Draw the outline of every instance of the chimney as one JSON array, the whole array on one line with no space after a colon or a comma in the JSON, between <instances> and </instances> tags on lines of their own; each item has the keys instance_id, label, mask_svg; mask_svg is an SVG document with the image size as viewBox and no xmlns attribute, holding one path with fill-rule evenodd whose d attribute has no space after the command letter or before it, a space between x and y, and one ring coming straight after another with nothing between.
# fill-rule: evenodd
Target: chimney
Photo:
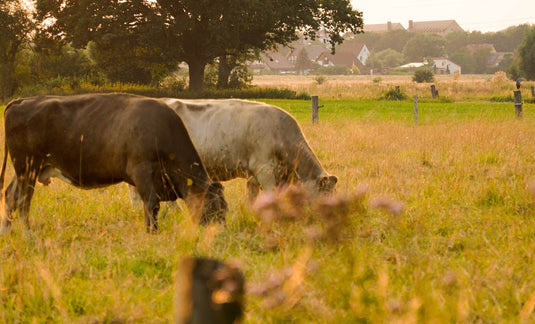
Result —
<instances>
[{"instance_id":1,"label":"chimney","mask_svg":"<svg viewBox=\"0 0 535 324\"><path fill-rule=\"evenodd\" d=\"M392 31L392 22L388 21L387 24L387 30L388 32Z\"/></svg>"},{"instance_id":2,"label":"chimney","mask_svg":"<svg viewBox=\"0 0 535 324\"><path fill-rule=\"evenodd\" d=\"M413 20L409 20L409 28L408 26L409 31L413 29Z\"/></svg>"}]
</instances>

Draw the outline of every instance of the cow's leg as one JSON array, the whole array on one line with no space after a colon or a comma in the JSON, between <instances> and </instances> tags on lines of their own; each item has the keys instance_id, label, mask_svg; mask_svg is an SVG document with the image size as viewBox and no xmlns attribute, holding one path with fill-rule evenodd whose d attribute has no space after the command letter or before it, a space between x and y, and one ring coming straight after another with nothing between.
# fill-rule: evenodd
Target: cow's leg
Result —
<instances>
[{"instance_id":1,"label":"cow's leg","mask_svg":"<svg viewBox=\"0 0 535 324\"><path fill-rule=\"evenodd\" d=\"M21 217L25 223L27 229L31 228L30 227L29 220L29 214L31 202L35 187L36 177L33 173L32 175L28 176L23 180L19 180L19 186L21 193L19 196L19 205L16 207L19 209L19 213Z\"/></svg>"},{"instance_id":2,"label":"cow's leg","mask_svg":"<svg viewBox=\"0 0 535 324\"><path fill-rule=\"evenodd\" d=\"M148 233L157 233L158 229L157 215L160 207L160 203L153 186L149 185L136 185L139 194L143 202L144 208L145 221L146 229Z\"/></svg>"},{"instance_id":3,"label":"cow's leg","mask_svg":"<svg viewBox=\"0 0 535 324\"><path fill-rule=\"evenodd\" d=\"M17 181L17 177L15 176L10 183L6 189L5 196L5 212L2 216L0 231L0 235L8 234L11 229L12 219L12 215L16 208L18 199L19 199L18 195L20 192L17 187L18 186Z\"/></svg>"},{"instance_id":4,"label":"cow's leg","mask_svg":"<svg viewBox=\"0 0 535 324\"><path fill-rule=\"evenodd\" d=\"M159 211L160 203L154 183L152 168L147 164L144 165L140 164L135 167L128 169L127 172L134 183L135 186L144 205L144 210L146 229L148 233L156 233L158 229L157 215Z\"/></svg>"},{"instance_id":5,"label":"cow's leg","mask_svg":"<svg viewBox=\"0 0 535 324\"><path fill-rule=\"evenodd\" d=\"M257 179L253 176L252 176L248 178L247 183L247 199L250 204L255 200L258 195L260 191L260 184Z\"/></svg>"},{"instance_id":6,"label":"cow's leg","mask_svg":"<svg viewBox=\"0 0 535 324\"><path fill-rule=\"evenodd\" d=\"M269 164L265 164L258 168L254 172L254 177L256 180L256 182L262 190L267 191L271 191L275 189L278 184L276 180L275 169L273 165L270 162ZM252 182L253 186L256 183ZM251 194L255 192L249 192ZM250 189L253 190L253 188Z\"/></svg>"},{"instance_id":7,"label":"cow's leg","mask_svg":"<svg viewBox=\"0 0 535 324\"><path fill-rule=\"evenodd\" d=\"M149 198L148 200L144 202L145 222L146 228L148 233L155 233L159 230L157 216L160 208L160 204L158 199L154 196Z\"/></svg>"},{"instance_id":8,"label":"cow's leg","mask_svg":"<svg viewBox=\"0 0 535 324\"><path fill-rule=\"evenodd\" d=\"M5 213L1 222L0 235L10 232L12 215L17 209L21 218L24 222L27 229L30 229L29 219L29 215L31 200L33 196L36 179L35 172L33 172L29 175L19 177L15 176L7 188L6 193L6 200Z\"/></svg>"}]
</instances>

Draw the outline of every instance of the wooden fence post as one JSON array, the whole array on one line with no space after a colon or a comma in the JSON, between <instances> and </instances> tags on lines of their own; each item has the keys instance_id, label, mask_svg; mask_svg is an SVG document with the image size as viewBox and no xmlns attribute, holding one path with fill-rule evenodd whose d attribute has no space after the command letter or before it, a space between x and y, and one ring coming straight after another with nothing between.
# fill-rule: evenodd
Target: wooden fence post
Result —
<instances>
[{"instance_id":1,"label":"wooden fence post","mask_svg":"<svg viewBox=\"0 0 535 324\"><path fill-rule=\"evenodd\" d=\"M318 123L319 121L319 108L323 107L323 105L320 106L319 104L319 100L318 96L313 96L311 97L312 107L312 123Z\"/></svg>"},{"instance_id":2,"label":"wooden fence post","mask_svg":"<svg viewBox=\"0 0 535 324\"><path fill-rule=\"evenodd\" d=\"M521 92L520 90L516 90L518 91L514 91L514 100L515 110L515 114L517 118L522 118L522 104L523 106Z\"/></svg>"},{"instance_id":3,"label":"wooden fence post","mask_svg":"<svg viewBox=\"0 0 535 324\"><path fill-rule=\"evenodd\" d=\"M439 96L439 93L437 89L436 91L436 87L435 85L431 85L431 90L432 98L435 99Z\"/></svg>"},{"instance_id":4,"label":"wooden fence post","mask_svg":"<svg viewBox=\"0 0 535 324\"><path fill-rule=\"evenodd\" d=\"M237 323L242 319L243 313L244 277L240 270L235 267L211 259L194 257L186 257L181 260L175 278L175 324L200 324L204 323L227 324Z\"/></svg>"},{"instance_id":5,"label":"wooden fence post","mask_svg":"<svg viewBox=\"0 0 535 324\"><path fill-rule=\"evenodd\" d=\"M416 95L414 95L414 121L415 125L417 124L418 114L418 96Z\"/></svg>"},{"instance_id":6,"label":"wooden fence post","mask_svg":"<svg viewBox=\"0 0 535 324\"><path fill-rule=\"evenodd\" d=\"M532 97L535 97L535 86L531 86L531 91Z\"/></svg>"}]
</instances>

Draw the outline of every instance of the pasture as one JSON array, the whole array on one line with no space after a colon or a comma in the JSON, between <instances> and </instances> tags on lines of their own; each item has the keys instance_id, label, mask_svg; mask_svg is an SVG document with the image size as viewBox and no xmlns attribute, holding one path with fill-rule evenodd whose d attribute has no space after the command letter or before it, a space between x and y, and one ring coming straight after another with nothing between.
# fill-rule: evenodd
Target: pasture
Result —
<instances>
[{"instance_id":1,"label":"pasture","mask_svg":"<svg viewBox=\"0 0 535 324\"><path fill-rule=\"evenodd\" d=\"M515 119L513 103L497 103L478 98L451 102L425 100L420 103L418 124L414 126L412 101L380 101L364 98L357 100L335 92L320 98L320 123L314 126L310 120L310 101L266 100L288 110L299 122L311 146L327 171L339 177L338 197L348 194L356 199L340 230L332 237L319 235L330 221L319 210L303 207L293 219L267 223L246 204L245 179L224 182L229 209L226 226L199 227L192 222L183 204L163 206L160 215L160 234L152 235L145 233L142 208L131 204L125 184L89 191L79 190L56 179L47 187L37 185L30 214L31 232L24 232L21 220L15 218L11 235L0 238L0 321L8 323L170 323L173 318L173 273L181 257L191 255L212 257L239 264L245 273L248 286L245 323L358 323L533 322L535 318L535 143L535 104L524 104L524 119ZM9 164L8 180L13 171Z\"/></svg>"}]
</instances>

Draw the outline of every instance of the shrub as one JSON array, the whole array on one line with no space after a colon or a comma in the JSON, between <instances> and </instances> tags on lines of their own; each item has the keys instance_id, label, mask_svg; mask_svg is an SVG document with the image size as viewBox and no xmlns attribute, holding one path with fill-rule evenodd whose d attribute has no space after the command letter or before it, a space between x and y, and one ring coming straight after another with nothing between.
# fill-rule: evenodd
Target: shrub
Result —
<instances>
[{"instance_id":1,"label":"shrub","mask_svg":"<svg viewBox=\"0 0 535 324\"><path fill-rule=\"evenodd\" d=\"M422 83L427 82L427 83L434 82L434 76L433 72L429 69L425 68L421 69L417 69L414 73L412 80L418 83Z\"/></svg>"},{"instance_id":2,"label":"shrub","mask_svg":"<svg viewBox=\"0 0 535 324\"><path fill-rule=\"evenodd\" d=\"M398 100L396 101L405 100L407 97L407 95L400 90L400 87L396 87L390 89L384 94L382 98L386 100Z\"/></svg>"},{"instance_id":3,"label":"shrub","mask_svg":"<svg viewBox=\"0 0 535 324\"><path fill-rule=\"evenodd\" d=\"M317 83L319 85L323 84L324 82L325 84L326 78L326 77L322 75L319 75L314 78L314 79Z\"/></svg>"},{"instance_id":4,"label":"shrub","mask_svg":"<svg viewBox=\"0 0 535 324\"><path fill-rule=\"evenodd\" d=\"M497 71L493 76L490 81L492 85L494 88L507 89L507 88L511 83L512 85L511 80L509 80L505 72L503 71Z\"/></svg>"}]
</instances>

